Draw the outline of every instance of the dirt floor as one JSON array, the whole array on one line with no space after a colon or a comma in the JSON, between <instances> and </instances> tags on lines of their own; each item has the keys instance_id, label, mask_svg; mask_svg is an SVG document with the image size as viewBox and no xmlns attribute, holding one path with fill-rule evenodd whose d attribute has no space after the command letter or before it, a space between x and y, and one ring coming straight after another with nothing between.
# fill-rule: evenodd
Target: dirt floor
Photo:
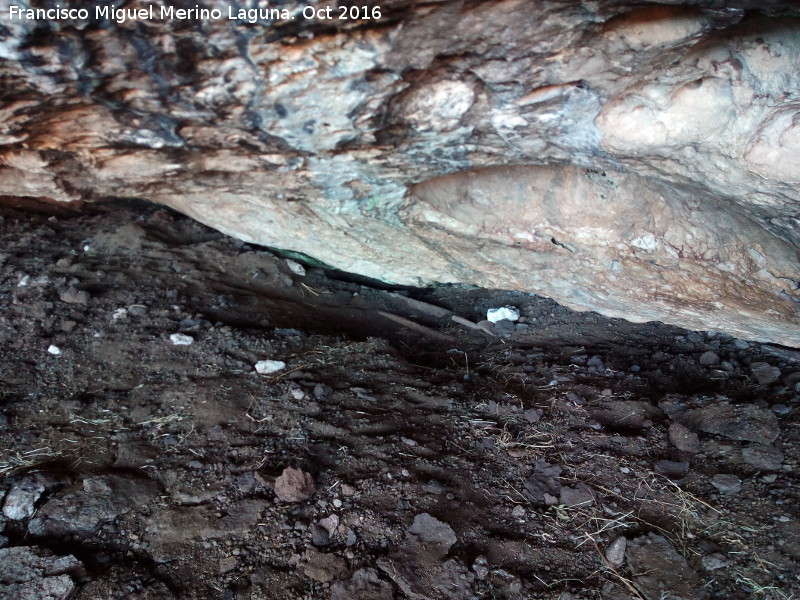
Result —
<instances>
[{"instance_id":1,"label":"dirt floor","mask_svg":"<svg viewBox=\"0 0 800 600\"><path fill-rule=\"evenodd\" d=\"M4 207L0 214L0 598L15 599L502 599L784 599L800 597L800 505L798 501L800 352L705 332L690 332L656 323L636 324L568 310L534 295L450 286L424 290L391 289L342 276L231 239L159 207L112 206L107 212L75 214L42 206ZM483 322L488 308L518 308L520 321Z\"/></svg>"}]
</instances>

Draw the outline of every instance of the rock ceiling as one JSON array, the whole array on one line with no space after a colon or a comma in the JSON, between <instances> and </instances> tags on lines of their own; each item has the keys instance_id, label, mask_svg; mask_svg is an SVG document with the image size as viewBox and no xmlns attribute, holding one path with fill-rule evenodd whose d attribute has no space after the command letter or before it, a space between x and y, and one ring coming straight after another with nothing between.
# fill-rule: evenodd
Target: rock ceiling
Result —
<instances>
[{"instance_id":1,"label":"rock ceiling","mask_svg":"<svg viewBox=\"0 0 800 600\"><path fill-rule=\"evenodd\" d=\"M41 20L4 18L0 32L0 195L64 202L97 202L121 198L141 198L164 204L243 240L303 253L341 269L404 285L456 282L537 292L571 307L639 321L656 320L800 347L800 14L777 2L701 3L637 6L623 2L421 2L388 0L379 4L380 18L348 20L303 17L301 2L279 3L289 17L253 23L229 18L224 2L202 3L223 13L222 19L89 19Z\"/></svg>"}]
</instances>

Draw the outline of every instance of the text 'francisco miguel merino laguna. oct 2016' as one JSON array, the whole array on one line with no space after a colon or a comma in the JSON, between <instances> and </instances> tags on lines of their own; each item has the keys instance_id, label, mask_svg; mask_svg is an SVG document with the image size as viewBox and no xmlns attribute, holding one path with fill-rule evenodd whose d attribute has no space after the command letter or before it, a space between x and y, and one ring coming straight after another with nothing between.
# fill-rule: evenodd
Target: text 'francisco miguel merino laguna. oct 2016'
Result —
<instances>
[{"instance_id":1,"label":"text 'francisco miguel merino laguna. oct 2016'","mask_svg":"<svg viewBox=\"0 0 800 600\"><path fill-rule=\"evenodd\" d=\"M295 9L262 7L258 8L240 8L229 5L222 8L209 8L196 5L192 8L179 8L169 5L158 5L152 4L137 8L120 8L104 4L88 8L74 8L57 4L49 8L30 8L13 4L8 7L7 19L12 20L61 21L113 21L120 24L130 21L183 20L219 20L223 19L253 23L269 21L288 21L296 19L317 20L368 20L381 18L381 7L376 5L325 7L307 6Z\"/></svg>"}]
</instances>

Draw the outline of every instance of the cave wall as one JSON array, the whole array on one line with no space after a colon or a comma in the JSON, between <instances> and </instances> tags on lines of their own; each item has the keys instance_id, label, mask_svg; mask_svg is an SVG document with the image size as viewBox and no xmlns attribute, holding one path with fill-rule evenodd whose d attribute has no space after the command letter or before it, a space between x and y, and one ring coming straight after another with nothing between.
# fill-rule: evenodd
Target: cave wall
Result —
<instances>
[{"instance_id":1,"label":"cave wall","mask_svg":"<svg viewBox=\"0 0 800 600\"><path fill-rule=\"evenodd\" d=\"M338 268L397 283L462 282L541 293L572 307L635 320L661 320L697 329L717 329L748 338L800 347L800 13L776 2L634 4L623 2L445 2L381 1L379 19L344 21L302 17L303 3L281 2L290 18L252 23L230 19L41 21L7 18L10 2L1 1L0 195L66 202L101 202L111 198L141 198L162 203L243 240L305 253ZM202 3L228 13L227 3Z\"/></svg>"}]
</instances>

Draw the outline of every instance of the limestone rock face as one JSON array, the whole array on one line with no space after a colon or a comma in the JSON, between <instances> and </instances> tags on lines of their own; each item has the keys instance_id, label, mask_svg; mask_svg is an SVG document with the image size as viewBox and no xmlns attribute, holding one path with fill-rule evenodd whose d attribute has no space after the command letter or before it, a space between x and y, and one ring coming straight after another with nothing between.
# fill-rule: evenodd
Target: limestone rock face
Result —
<instances>
[{"instance_id":1,"label":"limestone rock face","mask_svg":"<svg viewBox=\"0 0 800 600\"><path fill-rule=\"evenodd\" d=\"M219 0L199 4L220 11L221 18L116 20L91 13L87 21L8 19L8 2L2 1L0 137L0 195L70 202L136 197L163 203L243 240L303 252L338 268L397 283L463 282L538 292L570 306L635 320L661 320L698 329L719 329L743 337L800 347L800 11L778 1L720 3L712 0L645 6L632 2L494 1L489 2L388 0L369 4L369 20L304 18L303 3L287 1L261 19L229 19L229 5ZM125 8L148 6L133 0Z\"/></svg>"}]
</instances>

